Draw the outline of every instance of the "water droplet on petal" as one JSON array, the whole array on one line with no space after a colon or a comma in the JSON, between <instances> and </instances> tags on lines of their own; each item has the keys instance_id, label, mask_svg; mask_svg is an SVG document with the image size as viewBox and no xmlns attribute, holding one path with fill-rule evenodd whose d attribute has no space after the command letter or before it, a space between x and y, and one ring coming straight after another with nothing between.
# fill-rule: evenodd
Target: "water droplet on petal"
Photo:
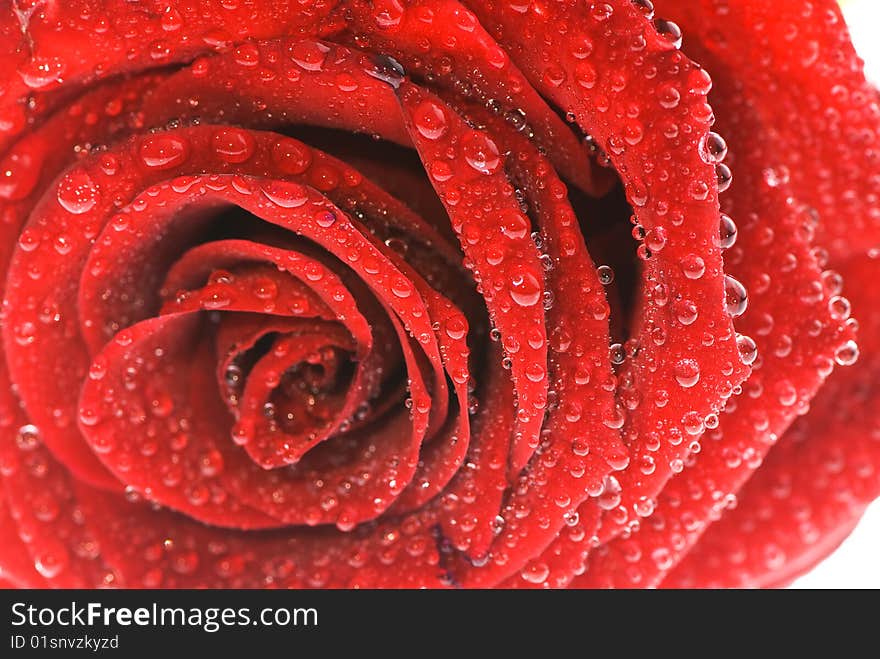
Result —
<instances>
[{"instance_id":1,"label":"water droplet on petal","mask_svg":"<svg viewBox=\"0 0 880 659\"><path fill-rule=\"evenodd\" d=\"M733 219L723 213L720 215L719 238L719 247L722 249L728 249L734 245L736 241L738 233L738 229Z\"/></svg>"},{"instance_id":2,"label":"water droplet on petal","mask_svg":"<svg viewBox=\"0 0 880 659\"><path fill-rule=\"evenodd\" d=\"M281 138L272 146L272 159L278 167L283 173L295 175L302 174L308 169L312 162L312 154L310 149L305 145L295 140L288 138Z\"/></svg>"},{"instance_id":3,"label":"water droplet on petal","mask_svg":"<svg viewBox=\"0 0 880 659\"><path fill-rule=\"evenodd\" d=\"M474 169L484 174L492 174L497 171L501 163L498 147L493 140L480 131L471 131L462 140L461 149L467 163Z\"/></svg>"},{"instance_id":4,"label":"water droplet on petal","mask_svg":"<svg viewBox=\"0 0 880 659\"><path fill-rule=\"evenodd\" d=\"M540 562L530 562L521 570L521 575L524 580L532 584L540 584L545 582L549 576L550 570L546 563Z\"/></svg>"},{"instance_id":5,"label":"water droplet on petal","mask_svg":"<svg viewBox=\"0 0 880 659\"><path fill-rule=\"evenodd\" d=\"M69 560L69 556L67 550L60 544L49 551L41 551L34 559L34 567L44 578L51 579L56 577L67 567Z\"/></svg>"},{"instance_id":6,"label":"water droplet on petal","mask_svg":"<svg viewBox=\"0 0 880 659\"><path fill-rule=\"evenodd\" d=\"M541 298L542 286L540 281L534 274L525 269L521 269L511 277L511 286L510 295L514 302L521 306L526 307L536 305Z\"/></svg>"},{"instance_id":7,"label":"water droplet on petal","mask_svg":"<svg viewBox=\"0 0 880 659\"><path fill-rule=\"evenodd\" d=\"M82 214L87 212L95 206L99 198L98 187L86 171L80 169L76 169L67 173L59 183L57 193L57 200L64 209L73 214Z\"/></svg>"},{"instance_id":8,"label":"water droplet on petal","mask_svg":"<svg viewBox=\"0 0 880 659\"><path fill-rule=\"evenodd\" d=\"M828 304L829 313L833 319L840 321L847 320L851 314L851 305L848 299L839 295L835 295L830 298Z\"/></svg>"},{"instance_id":9,"label":"water droplet on petal","mask_svg":"<svg viewBox=\"0 0 880 659\"><path fill-rule=\"evenodd\" d=\"M758 354L757 343L750 337L745 335L739 334L736 338L737 347L743 364L750 365L756 360Z\"/></svg>"},{"instance_id":10,"label":"water droplet on petal","mask_svg":"<svg viewBox=\"0 0 880 659\"><path fill-rule=\"evenodd\" d=\"M741 315L746 311L748 304L748 295L746 289L740 282L729 275L725 275L724 279L725 289L725 300L727 312L730 316L735 318Z\"/></svg>"},{"instance_id":11,"label":"water droplet on petal","mask_svg":"<svg viewBox=\"0 0 880 659\"><path fill-rule=\"evenodd\" d=\"M606 265L602 265L597 268L597 274L600 282L604 285L610 285L614 280L614 272L611 267Z\"/></svg>"},{"instance_id":12,"label":"water droplet on petal","mask_svg":"<svg viewBox=\"0 0 880 659\"><path fill-rule=\"evenodd\" d=\"M446 320L445 329L447 335L454 340L460 340L467 334L467 324L464 318L460 316L455 316Z\"/></svg>"},{"instance_id":13,"label":"water droplet on petal","mask_svg":"<svg viewBox=\"0 0 880 659\"><path fill-rule=\"evenodd\" d=\"M18 72L25 84L32 89L41 89L61 80L64 72L65 66L64 62L59 58L55 57L33 57L19 67Z\"/></svg>"},{"instance_id":14,"label":"water droplet on petal","mask_svg":"<svg viewBox=\"0 0 880 659\"><path fill-rule=\"evenodd\" d=\"M682 32L678 25L674 22L658 18L654 21L654 25L659 35L668 42L675 48L679 48L682 43Z\"/></svg>"},{"instance_id":15,"label":"water droplet on petal","mask_svg":"<svg viewBox=\"0 0 880 659\"><path fill-rule=\"evenodd\" d=\"M253 137L248 131L233 127L225 127L216 131L212 136L212 146L216 154L223 160L230 163L243 163L253 155L255 147L255 141Z\"/></svg>"},{"instance_id":16,"label":"water droplet on petal","mask_svg":"<svg viewBox=\"0 0 880 659\"><path fill-rule=\"evenodd\" d=\"M420 103L413 113L413 123L417 131L425 138L431 140L436 140L442 137L447 131L447 119L444 109L439 105L430 99L426 99Z\"/></svg>"},{"instance_id":17,"label":"water droplet on petal","mask_svg":"<svg viewBox=\"0 0 880 659\"><path fill-rule=\"evenodd\" d=\"M39 181L43 159L39 151L20 151L14 150L5 155L0 163L0 199L14 201L23 199L29 195Z\"/></svg>"},{"instance_id":18,"label":"water droplet on petal","mask_svg":"<svg viewBox=\"0 0 880 659\"><path fill-rule=\"evenodd\" d=\"M689 254L682 258L681 263L681 267L684 274L688 279L698 279L702 277L706 268L704 260L699 256L695 254Z\"/></svg>"},{"instance_id":19,"label":"water droplet on petal","mask_svg":"<svg viewBox=\"0 0 880 659\"><path fill-rule=\"evenodd\" d=\"M330 48L324 44L313 40L297 40L289 47L288 54L293 62L306 71L315 72L322 70L328 53Z\"/></svg>"},{"instance_id":20,"label":"water droplet on petal","mask_svg":"<svg viewBox=\"0 0 880 659\"><path fill-rule=\"evenodd\" d=\"M157 170L171 169L182 163L188 158L190 150L189 141L176 135L164 134L157 134L146 138L140 145L139 152L141 159L146 166Z\"/></svg>"},{"instance_id":21,"label":"water droplet on petal","mask_svg":"<svg viewBox=\"0 0 880 659\"><path fill-rule=\"evenodd\" d=\"M308 201L308 195L306 189L301 185L294 183L283 181L267 181L262 184L260 188L263 194L273 203L283 208L294 208L302 206Z\"/></svg>"},{"instance_id":22,"label":"water droplet on petal","mask_svg":"<svg viewBox=\"0 0 880 659\"><path fill-rule=\"evenodd\" d=\"M724 139L718 133L710 132L700 141L700 154L702 159L708 164L717 164L724 160L728 151L728 147Z\"/></svg>"},{"instance_id":23,"label":"water droplet on petal","mask_svg":"<svg viewBox=\"0 0 880 659\"><path fill-rule=\"evenodd\" d=\"M674 367L675 378L680 385L685 388L690 388L697 384L700 378L700 369L696 360L690 359L682 359L677 362Z\"/></svg>"},{"instance_id":24,"label":"water droplet on petal","mask_svg":"<svg viewBox=\"0 0 880 659\"><path fill-rule=\"evenodd\" d=\"M859 348L856 342L852 340L848 340L836 349L834 358L837 364L841 366L849 366L855 363L859 357Z\"/></svg>"}]
</instances>

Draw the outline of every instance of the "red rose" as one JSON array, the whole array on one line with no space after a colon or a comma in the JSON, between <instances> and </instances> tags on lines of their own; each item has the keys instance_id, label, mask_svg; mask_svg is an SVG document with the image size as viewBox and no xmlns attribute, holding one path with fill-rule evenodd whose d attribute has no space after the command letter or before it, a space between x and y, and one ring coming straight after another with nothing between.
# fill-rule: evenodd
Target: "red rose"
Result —
<instances>
[{"instance_id":1,"label":"red rose","mask_svg":"<svg viewBox=\"0 0 880 659\"><path fill-rule=\"evenodd\" d=\"M656 18L651 1L565 2L489 0L85 1L24 0L0 10L0 269L6 273L2 317L0 575L7 585L77 587L429 587L746 586L784 584L828 553L847 534L880 487L880 426L874 413L880 357L877 276L880 272L880 110L833 1L663 0Z\"/></svg>"}]
</instances>

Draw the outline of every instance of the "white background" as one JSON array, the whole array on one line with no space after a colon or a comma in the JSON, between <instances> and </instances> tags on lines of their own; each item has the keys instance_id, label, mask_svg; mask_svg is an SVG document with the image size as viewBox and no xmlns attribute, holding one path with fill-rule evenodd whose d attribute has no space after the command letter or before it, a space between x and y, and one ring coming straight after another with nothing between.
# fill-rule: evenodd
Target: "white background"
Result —
<instances>
[{"instance_id":1,"label":"white background","mask_svg":"<svg viewBox=\"0 0 880 659\"><path fill-rule=\"evenodd\" d=\"M799 579L792 586L796 588L880 588L880 500L871 506L854 532L835 553L811 572ZM843 0L842 5L855 45L866 62L866 73L876 83L880 83L880 41L877 34L880 29L880 3L876 0Z\"/></svg>"}]
</instances>

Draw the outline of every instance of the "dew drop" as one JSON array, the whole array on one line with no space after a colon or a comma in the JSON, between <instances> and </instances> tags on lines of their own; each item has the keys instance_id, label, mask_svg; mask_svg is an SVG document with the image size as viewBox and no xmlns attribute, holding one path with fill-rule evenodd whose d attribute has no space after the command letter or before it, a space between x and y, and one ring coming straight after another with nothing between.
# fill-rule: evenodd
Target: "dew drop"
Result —
<instances>
[{"instance_id":1,"label":"dew drop","mask_svg":"<svg viewBox=\"0 0 880 659\"><path fill-rule=\"evenodd\" d=\"M390 30L396 27L401 23L404 12L404 7L399 0L379 0L373 3L374 10L373 17L377 25L382 29Z\"/></svg>"},{"instance_id":2,"label":"dew drop","mask_svg":"<svg viewBox=\"0 0 880 659\"><path fill-rule=\"evenodd\" d=\"M758 353L757 343L750 337L746 335L738 334L736 338L737 347L743 364L750 365L756 360Z\"/></svg>"},{"instance_id":3,"label":"dew drop","mask_svg":"<svg viewBox=\"0 0 880 659\"><path fill-rule=\"evenodd\" d=\"M308 195L306 189L302 186L298 184L284 181L271 180L263 183L260 188L262 192L269 201L283 208L296 208L304 205L308 200Z\"/></svg>"},{"instance_id":4,"label":"dew drop","mask_svg":"<svg viewBox=\"0 0 880 659\"><path fill-rule=\"evenodd\" d=\"M461 149L466 162L474 169L484 174L489 175L494 173L499 169L501 162L497 145L486 135L479 131L471 131L462 140Z\"/></svg>"},{"instance_id":5,"label":"dew drop","mask_svg":"<svg viewBox=\"0 0 880 659\"><path fill-rule=\"evenodd\" d=\"M771 167L764 169L762 173L765 183L770 187L774 188L788 183L790 179L790 173L786 166L781 166L776 168Z\"/></svg>"},{"instance_id":6,"label":"dew drop","mask_svg":"<svg viewBox=\"0 0 880 659\"><path fill-rule=\"evenodd\" d=\"M524 580L532 584L540 584L545 582L549 576L550 572L550 569L546 563L540 562L531 562L523 568L521 572L521 575Z\"/></svg>"},{"instance_id":7,"label":"dew drop","mask_svg":"<svg viewBox=\"0 0 880 659\"><path fill-rule=\"evenodd\" d=\"M652 0L632 0L634 6L636 6L649 20L653 18L654 14L654 6Z\"/></svg>"},{"instance_id":8,"label":"dew drop","mask_svg":"<svg viewBox=\"0 0 880 659\"><path fill-rule=\"evenodd\" d=\"M272 159L281 171L287 174L298 175L303 173L308 169L312 162L312 154L310 149L305 145L295 140L288 138L281 138L273 145L271 155Z\"/></svg>"},{"instance_id":9,"label":"dew drop","mask_svg":"<svg viewBox=\"0 0 880 659\"><path fill-rule=\"evenodd\" d=\"M546 375L546 369L540 364L536 362L532 362L527 367L525 372L527 379L533 382L539 382L543 381Z\"/></svg>"},{"instance_id":10,"label":"dew drop","mask_svg":"<svg viewBox=\"0 0 880 659\"><path fill-rule=\"evenodd\" d=\"M440 139L446 132L448 127L446 115L442 107L430 99L426 99L417 106L413 113L413 124L416 129L425 139L434 140Z\"/></svg>"},{"instance_id":11,"label":"dew drop","mask_svg":"<svg viewBox=\"0 0 880 659\"><path fill-rule=\"evenodd\" d=\"M30 153L13 150L0 160L0 199L13 201L23 199L31 193L39 180L42 163L42 158L39 152Z\"/></svg>"},{"instance_id":12,"label":"dew drop","mask_svg":"<svg viewBox=\"0 0 880 659\"><path fill-rule=\"evenodd\" d=\"M744 286L737 280L729 275L725 275L724 279L725 289L725 301L727 312L731 317L736 317L740 316L746 311L748 304L748 295Z\"/></svg>"},{"instance_id":13,"label":"dew drop","mask_svg":"<svg viewBox=\"0 0 880 659\"><path fill-rule=\"evenodd\" d=\"M403 81L406 75L404 67L395 59L389 56L379 55L373 57L373 66L365 70L368 75L389 85L395 89L397 89Z\"/></svg>"},{"instance_id":14,"label":"dew drop","mask_svg":"<svg viewBox=\"0 0 880 659\"><path fill-rule=\"evenodd\" d=\"M682 425L685 431L692 436L696 436L702 433L705 427L705 420L697 411L691 411L682 416ZM681 441L679 437L679 442Z\"/></svg>"},{"instance_id":15,"label":"dew drop","mask_svg":"<svg viewBox=\"0 0 880 659\"><path fill-rule=\"evenodd\" d=\"M695 322L698 316L698 307L693 301L686 299L683 299L674 301L673 308L676 317L680 323L687 326Z\"/></svg>"},{"instance_id":16,"label":"dew drop","mask_svg":"<svg viewBox=\"0 0 880 659\"><path fill-rule=\"evenodd\" d=\"M501 221L501 230L504 235L513 240L518 240L525 237L530 227L528 220L522 213L511 210L505 213Z\"/></svg>"},{"instance_id":17,"label":"dew drop","mask_svg":"<svg viewBox=\"0 0 880 659\"><path fill-rule=\"evenodd\" d=\"M722 249L728 249L734 245L737 239L738 233L738 229L733 219L729 216L723 213L720 215L719 236L719 247Z\"/></svg>"},{"instance_id":18,"label":"dew drop","mask_svg":"<svg viewBox=\"0 0 880 659\"><path fill-rule=\"evenodd\" d=\"M697 384L700 378L700 369L698 363L693 359L682 359L677 362L674 367L674 374L677 382L684 388L690 388Z\"/></svg>"},{"instance_id":19,"label":"dew drop","mask_svg":"<svg viewBox=\"0 0 880 659\"><path fill-rule=\"evenodd\" d=\"M643 495L633 506L634 510L639 517L648 517L652 515L655 508L655 504L653 500Z\"/></svg>"},{"instance_id":20,"label":"dew drop","mask_svg":"<svg viewBox=\"0 0 880 659\"><path fill-rule=\"evenodd\" d=\"M65 67L64 63L60 58L54 57L33 57L19 67L18 72L25 84L32 89L41 89L61 80Z\"/></svg>"},{"instance_id":21,"label":"dew drop","mask_svg":"<svg viewBox=\"0 0 880 659\"><path fill-rule=\"evenodd\" d=\"M659 35L668 42L675 48L679 48L682 43L682 32L678 25L674 22L658 18L654 21L654 25Z\"/></svg>"},{"instance_id":22,"label":"dew drop","mask_svg":"<svg viewBox=\"0 0 880 659\"><path fill-rule=\"evenodd\" d=\"M701 278L705 272L706 267L704 261L700 256L693 254L689 254L682 258L681 263L681 267L684 274L687 278L693 280Z\"/></svg>"},{"instance_id":23,"label":"dew drop","mask_svg":"<svg viewBox=\"0 0 880 659\"><path fill-rule=\"evenodd\" d=\"M719 193L725 192L730 186L732 182L732 173L729 167L726 164L720 163L715 166L715 170L718 188Z\"/></svg>"},{"instance_id":24,"label":"dew drop","mask_svg":"<svg viewBox=\"0 0 880 659\"><path fill-rule=\"evenodd\" d=\"M467 334L467 324L463 317L459 316L455 316L448 319L445 324L445 332L452 340L460 340Z\"/></svg>"},{"instance_id":25,"label":"dew drop","mask_svg":"<svg viewBox=\"0 0 880 659\"><path fill-rule=\"evenodd\" d=\"M409 281L402 277L398 277L393 281L391 289L393 294L397 297L402 299L407 298L412 294L412 286Z\"/></svg>"},{"instance_id":26,"label":"dew drop","mask_svg":"<svg viewBox=\"0 0 880 659\"><path fill-rule=\"evenodd\" d=\"M535 305L541 299L542 287L538 278L528 270L521 269L511 277L511 284L510 295L514 302L520 306L527 307Z\"/></svg>"},{"instance_id":27,"label":"dew drop","mask_svg":"<svg viewBox=\"0 0 880 659\"><path fill-rule=\"evenodd\" d=\"M692 198L698 201L703 201L707 199L710 191L709 187L705 182L697 180L692 182L689 187L689 192Z\"/></svg>"},{"instance_id":28,"label":"dew drop","mask_svg":"<svg viewBox=\"0 0 880 659\"><path fill-rule=\"evenodd\" d=\"M728 147L724 139L718 134L714 132L710 132L702 138L700 145L700 153L702 160L708 164L717 164L724 160L728 151Z\"/></svg>"},{"instance_id":29,"label":"dew drop","mask_svg":"<svg viewBox=\"0 0 880 659\"><path fill-rule=\"evenodd\" d=\"M596 84L598 75L595 68L589 61L581 61L576 64L574 73L575 81L582 87L586 89L592 89Z\"/></svg>"},{"instance_id":30,"label":"dew drop","mask_svg":"<svg viewBox=\"0 0 880 659\"><path fill-rule=\"evenodd\" d=\"M212 134L212 146L214 151L220 159L230 163L241 163L246 161L253 155L255 147L255 141L253 137L248 131L233 127L223 127Z\"/></svg>"},{"instance_id":31,"label":"dew drop","mask_svg":"<svg viewBox=\"0 0 880 659\"><path fill-rule=\"evenodd\" d=\"M20 450L27 451L33 450L39 446L41 442L41 436L38 427L32 424L25 424L18 429L15 439L16 445Z\"/></svg>"},{"instance_id":32,"label":"dew drop","mask_svg":"<svg viewBox=\"0 0 880 659\"><path fill-rule=\"evenodd\" d=\"M615 508L620 504L621 498L621 493L622 489L617 479L611 475L605 477L603 491L598 497L597 502L600 508L607 511Z\"/></svg>"},{"instance_id":33,"label":"dew drop","mask_svg":"<svg viewBox=\"0 0 880 659\"><path fill-rule=\"evenodd\" d=\"M317 72L322 70L325 62L329 47L322 43L310 40L297 40L290 47L288 53L292 61L305 71Z\"/></svg>"},{"instance_id":34,"label":"dew drop","mask_svg":"<svg viewBox=\"0 0 880 659\"><path fill-rule=\"evenodd\" d=\"M585 437L576 437L572 442L572 452L576 455L582 457L587 456L590 451L590 445L589 440Z\"/></svg>"},{"instance_id":35,"label":"dew drop","mask_svg":"<svg viewBox=\"0 0 880 659\"><path fill-rule=\"evenodd\" d=\"M184 25L184 21L181 15L177 10L168 5L162 13L160 19L160 25L163 30L167 32L175 31L179 29Z\"/></svg>"},{"instance_id":36,"label":"dew drop","mask_svg":"<svg viewBox=\"0 0 880 659\"><path fill-rule=\"evenodd\" d=\"M68 212L74 214L82 214L91 210L97 203L99 196L98 187L86 171L80 169L76 169L69 172L63 177L58 186L57 193L58 203Z\"/></svg>"},{"instance_id":37,"label":"dew drop","mask_svg":"<svg viewBox=\"0 0 880 659\"><path fill-rule=\"evenodd\" d=\"M324 209L319 211L314 215L314 219L317 225L322 228L329 228L336 222L337 218L336 213L328 209Z\"/></svg>"},{"instance_id":38,"label":"dew drop","mask_svg":"<svg viewBox=\"0 0 880 659\"><path fill-rule=\"evenodd\" d=\"M857 344L854 340L848 340L836 349L834 357L836 363L841 366L849 366L855 363L859 357L859 348Z\"/></svg>"},{"instance_id":39,"label":"dew drop","mask_svg":"<svg viewBox=\"0 0 880 659\"><path fill-rule=\"evenodd\" d=\"M69 556L66 550L63 546L59 545L52 551L42 551L34 558L34 567L45 579L52 579L58 576L65 568L69 561Z\"/></svg>"},{"instance_id":40,"label":"dew drop","mask_svg":"<svg viewBox=\"0 0 880 659\"><path fill-rule=\"evenodd\" d=\"M188 158L190 150L189 141L177 136L165 134L158 134L146 138L140 145L139 154L142 161L147 167L160 170L171 169L182 163Z\"/></svg>"},{"instance_id":41,"label":"dew drop","mask_svg":"<svg viewBox=\"0 0 880 659\"><path fill-rule=\"evenodd\" d=\"M845 321L851 316L851 305L848 299L839 295L835 295L830 298L828 304L829 312L832 318L838 321Z\"/></svg>"}]
</instances>

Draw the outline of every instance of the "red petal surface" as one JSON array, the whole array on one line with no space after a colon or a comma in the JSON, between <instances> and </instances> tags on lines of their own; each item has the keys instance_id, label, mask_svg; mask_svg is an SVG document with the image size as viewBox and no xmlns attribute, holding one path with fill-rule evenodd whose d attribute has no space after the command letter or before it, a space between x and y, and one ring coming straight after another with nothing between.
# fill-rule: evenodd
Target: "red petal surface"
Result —
<instances>
[{"instance_id":1,"label":"red petal surface","mask_svg":"<svg viewBox=\"0 0 880 659\"><path fill-rule=\"evenodd\" d=\"M871 286L842 286L877 274L880 111L833 2L665 1L658 19L647 0L567 3L437 0L310 0L238 3L33 0L0 9L0 270L4 274L0 398L0 587L489 587L778 586L810 567L844 538L878 491L876 396L880 319Z\"/></svg>"},{"instance_id":2,"label":"red petal surface","mask_svg":"<svg viewBox=\"0 0 880 659\"><path fill-rule=\"evenodd\" d=\"M769 4L756 1L740 1L717 6L707 0L698 3L672 0L667 11L698 39L706 55L700 57L713 70L735 71L739 93L753 105L763 121L767 156L762 168L766 179L788 183L794 196L817 211L820 218L816 241L836 259L857 254L880 245L880 153L877 148L880 110L875 89L865 80L861 63L851 43L838 3L833 0L821 0L807 4L793 0Z\"/></svg>"},{"instance_id":3,"label":"red petal surface","mask_svg":"<svg viewBox=\"0 0 880 659\"><path fill-rule=\"evenodd\" d=\"M798 420L739 494L736 508L726 513L719 522L712 526L683 561L663 582L663 586L748 587L783 585L806 570L834 549L855 525L864 510L880 491L880 465L877 448L880 430L876 414L877 396L876 383L880 373L880 316L876 289L870 286L850 287L853 306L861 310L860 325L861 356L857 365L835 372L810 406L809 414ZM878 259L865 256L850 259L836 267L850 282L877 276Z\"/></svg>"},{"instance_id":4,"label":"red petal surface","mask_svg":"<svg viewBox=\"0 0 880 659\"><path fill-rule=\"evenodd\" d=\"M623 1L593 5L589 12L562 5L531 7L527 29L522 29L523 16L511 5L499 2L473 3L471 8L501 41L535 87L578 120L578 124L607 152L623 179L645 246L640 300L631 335L640 348L627 371L641 397L623 429L631 450L630 467L619 476L620 499L602 532L607 537L638 517L644 501L653 498L688 455L690 442L702 432L706 415L717 413L748 371L738 357L732 323L724 304L724 278L717 238L719 218L715 167L701 160L697 146L709 130L712 114L705 98L711 84L707 75L660 35L634 3ZM656 469L646 474L635 466L650 458ZM567 25L567 33L561 36L549 26ZM694 345L707 347L706 354L694 355Z\"/></svg>"},{"instance_id":5,"label":"red petal surface","mask_svg":"<svg viewBox=\"0 0 880 659\"><path fill-rule=\"evenodd\" d=\"M722 226L727 243L735 239L724 257L727 270L750 291L749 307L736 323L743 352L752 361L752 373L739 395L728 403L715 428L707 430L696 456L681 474L673 478L657 500L651 516L633 536L615 541L597 550L578 586L654 586L691 549L711 523L736 501L736 493L799 414L807 412L811 400L834 367L835 356L844 364L855 334L849 316L850 302L840 296L841 275L821 267L813 250L816 221L814 213L805 205L788 182L768 180L764 166L774 158L775 146L766 142L764 135L773 130L754 103L743 95L740 75L718 65L711 68L716 72L712 97L730 153L728 160L736 180L721 202L729 218ZM724 151L724 141L714 136L704 146L707 157ZM703 55L700 43L692 48Z\"/></svg>"}]
</instances>

